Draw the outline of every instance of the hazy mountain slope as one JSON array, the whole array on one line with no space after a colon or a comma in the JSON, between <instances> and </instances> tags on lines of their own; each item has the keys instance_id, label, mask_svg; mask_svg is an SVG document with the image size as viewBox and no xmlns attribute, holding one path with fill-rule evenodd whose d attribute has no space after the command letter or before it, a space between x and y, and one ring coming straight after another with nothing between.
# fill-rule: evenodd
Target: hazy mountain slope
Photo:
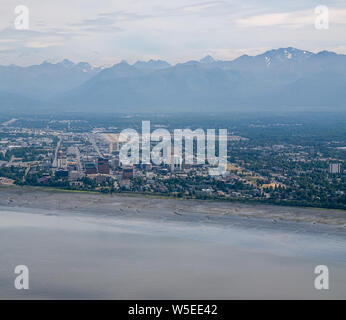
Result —
<instances>
[{"instance_id":1,"label":"hazy mountain slope","mask_svg":"<svg viewBox=\"0 0 346 320\"><path fill-rule=\"evenodd\" d=\"M256 56L244 55L232 61L218 61L209 56L197 61L190 61L172 66L165 61L153 60L146 62L139 61L133 65L123 62L106 69L93 69L87 64L74 64L66 60L59 64L44 63L38 66L23 68L13 66L0 68L0 90L4 93L18 93L23 97L16 102L14 96L5 99L12 105L21 105L24 96L38 97L49 105L58 105L61 110L75 111L156 112L194 111L263 110L290 110L318 107L346 110L346 56L324 51L316 54L312 52L291 48L272 50ZM5 100L0 94L0 109Z\"/></svg>"},{"instance_id":2,"label":"hazy mountain slope","mask_svg":"<svg viewBox=\"0 0 346 320\"><path fill-rule=\"evenodd\" d=\"M169 68L171 65L165 61L159 60L150 60L147 62L141 61L137 61L133 66L138 69L144 71L153 71Z\"/></svg>"},{"instance_id":3,"label":"hazy mountain slope","mask_svg":"<svg viewBox=\"0 0 346 320\"><path fill-rule=\"evenodd\" d=\"M96 105L108 110L147 111L190 111L209 110L220 111L263 108L276 110L288 107L322 106L343 107L346 96L345 86L346 80L346 56L325 52L317 54L293 48L284 48L269 51L255 57L243 56L232 61L216 61L209 56L199 61L191 61L157 70L153 70L149 73L124 63L116 65L110 69L104 70L87 82L66 94L62 101L66 105L78 109L82 106L88 110L93 109Z\"/></svg>"},{"instance_id":4,"label":"hazy mountain slope","mask_svg":"<svg viewBox=\"0 0 346 320\"><path fill-rule=\"evenodd\" d=\"M187 110L186 108L204 107L208 107L213 103L223 104L225 99L229 97L231 93L236 87L241 75L232 71L225 71L218 68L201 68L199 63L193 63L181 64L168 68L149 73L141 71L127 64L121 63L109 69L101 71L100 73L77 89L71 91L62 100L63 104L75 108L82 105L87 109L92 109L95 105L99 105L109 110L155 111L170 111Z\"/></svg>"},{"instance_id":5,"label":"hazy mountain slope","mask_svg":"<svg viewBox=\"0 0 346 320\"><path fill-rule=\"evenodd\" d=\"M71 89L80 85L98 73L99 69L97 68L93 68L87 63L81 63L75 64L67 60L61 62L56 64L45 62L39 65L35 65L27 67L12 66L0 66L0 91L6 91L12 93L16 93L32 97L38 99L45 99Z\"/></svg>"},{"instance_id":6,"label":"hazy mountain slope","mask_svg":"<svg viewBox=\"0 0 346 320\"><path fill-rule=\"evenodd\" d=\"M29 110L44 110L44 106L46 106L41 101L30 97L12 93L4 92L0 91L0 112L4 113L5 112L29 112Z\"/></svg>"}]
</instances>

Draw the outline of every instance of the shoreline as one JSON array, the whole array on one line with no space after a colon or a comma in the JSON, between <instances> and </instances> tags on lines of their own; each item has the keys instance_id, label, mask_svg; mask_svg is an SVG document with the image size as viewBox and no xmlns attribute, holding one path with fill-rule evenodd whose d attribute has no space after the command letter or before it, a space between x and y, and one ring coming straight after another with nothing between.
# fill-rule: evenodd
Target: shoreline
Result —
<instances>
[{"instance_id":1,"label":"shoreline","mask_svg":"<svg viewBox=\"0 0 346 320\"><path fill-rule=\"evenodd\" d=\"M24 208L59 211L68 211L75 213L97 214L117 217L161 219L180 221L198 221L203 220L220 224L225 224L232 217L245 218L249 220L258 219L267 220L275 224L281 221L289 222L331 225L337 227L346 229L346 210L311 207L298 207L256 203L229 201L190 199L166 197L155 195L142 195L130 193L124 193L104 194L90 191L68 190L28 186L0 186L0 207L5 208Z\"/></svg>"},{"instance_id":2,"label":"shoreline","mask_svg":"<svg viewBox=\"0 0 346 320\"><path fill-rule=\"evenodd\" d=\"M36 190L40 190L50 192L56 192L75 193L88 194L105 195L112 196L117 195L117 196L140 197L144 197L162 199L167 199L192 201L215 202L220 202L240 204L257 205L276 206L280 207L301 208L307 208L320 210L324 210L341 211L346 212L346 208L326 207L319 206L307 203L306 205L302 204L292 204L293 200L278 200L277 202L273 202L264 200L254 199L238 199L240 198L230 199L219 198L215 199L207 198L205 199L189 197L176 197L168 195L157 193L151 193L137 192L125 191L109 193L104 193L97 191L86 190L70 189L66 189L62 188L41 186L27 185L17 185L0 185L0 190L3 188L23 188Z\"/></svg>"}]
</instances>

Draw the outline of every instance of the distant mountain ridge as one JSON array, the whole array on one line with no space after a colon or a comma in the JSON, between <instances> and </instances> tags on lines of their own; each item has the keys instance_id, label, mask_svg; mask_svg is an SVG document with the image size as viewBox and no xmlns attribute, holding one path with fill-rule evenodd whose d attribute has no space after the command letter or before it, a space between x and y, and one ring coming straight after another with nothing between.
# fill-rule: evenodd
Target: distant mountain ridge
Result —
<instances>
[{"instance_id":1,"label":"distant mountain ridge","mask_svg":"<svg viewBox=\"0 0 346 320\"><path fill-rule=\"evenodd\" d=\"M64 92L80 85L98 73L102 69L93 67L89 64L85 62L81 62L76 64L66 59L56 64L45 61L39 65L34 65L27 67L22 67L13 65L7 66L0 66L0 91L27 96L33 99L46 100L60 93Z\"/></svg>"},{"instance_id":2,"label":"distant mountain ridge","mask_svg":"<svg viewBox=\"0 0 346 320\"><path fill-rule=\"evenodd\" d=\"M318 107L346 110L346 55L325 51L314 53L304 50L288 47L268 51L262 54L254 56L243 55L236 59L229 61L216 60L209 55L198 61L189 61L172 65L162 60L139 61L130 66L125 60L108 68L93 67L86 62L74 63L66 59L56 64L45 62L39 65L27 67L9 66L0 66L0 110L11 109L17 105L21 107L27 97L27 103L34 111L36 106L41 110L57 107L61 110L73 111L122 112L154 112L197 111L270 110L279 110L287 108L300 109Z\"/></svg>"}]
</instances>

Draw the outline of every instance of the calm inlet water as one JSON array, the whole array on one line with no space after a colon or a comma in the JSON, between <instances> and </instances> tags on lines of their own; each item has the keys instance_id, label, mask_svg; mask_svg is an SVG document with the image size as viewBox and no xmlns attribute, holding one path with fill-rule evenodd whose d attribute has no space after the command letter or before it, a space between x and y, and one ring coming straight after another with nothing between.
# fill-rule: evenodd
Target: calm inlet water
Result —
<instances>
[{"instance_id":1,"label":"calm inlet water","mask_svg":"<svg viewBox=\"0 0 346 320\"><path fill-rule=\"evenodd\" d=\"M214 299L251 298L346 298L346 230L328 226L283 222L274 224L270 221L230 217L227 226L197 221L191 222L167 221L85 215L66 212L50 212L31 209L10 209L3 207L0 211L0 298L31 299ZM319 291L314 288L314 267L321 264L328 266L330 275L330 290ZM30 272L30 290L15 290L14 285L14 268L18 265L28 265Z\"/></svg>"}]
</instances>

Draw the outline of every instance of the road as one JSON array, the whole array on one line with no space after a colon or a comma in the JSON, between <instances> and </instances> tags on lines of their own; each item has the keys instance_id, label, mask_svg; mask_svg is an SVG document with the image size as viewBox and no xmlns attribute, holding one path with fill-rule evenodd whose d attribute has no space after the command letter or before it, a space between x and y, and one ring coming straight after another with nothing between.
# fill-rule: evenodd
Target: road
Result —
<instances>
[{"instance_id":1,"label":"road","mask_svg":"<svg viewBox=\"0 0 346 320\"><path fill-rule=\"evenodd\" d=\"M6 165L6 167L11 167L15 159L16 158L12 155L9 161Z\"/></svg>"},{"instance_id":2,"label":"road","mask_svg":"<svg viewBox=\"0 0 346 320\"><path fill-rule=\"evenodd\" d=\"M81 173L83 170L82 165L80 152L78 147L76 146L75 146L76 158L78 165L78 171Z\"/></svg>"},{"instance_id":3,"label":"road","mask_svg":"<svg viewBox=\"0 0 346 320\"><path fill-rule=\"evenodd\" d=\"M25 182L25 179L29 172L31 168L30 164L26 167L25 171L22 181Z\"/></svg>"},{"instance_id":4,"label":"road","mask_svg":"<svg viewBox=\"0 0 346 320\"><path fill-rule=\"evenodd\" d=\"M94 148L97 153L99 157L103 158L103 156L99 149L93 136L91 135L93 134L88 134L88 137L90 142Z\"/></svg>"},{"instance_id":5,"label":"road","mask_svg":"<svg viewBox=\"0 0 346 320\"><path fill-rule=\"evenodd\" d=\"M52 166L56 168L57 166L57 162L58 152L60 148L62 140L61 136L60 138L59 136L59 140L56 147L55 151L54 158Z\"/></svg>"},{"instance_id":6,"label":"road","mask_svg":"<svg viewBox=\"0 0 346 320\"><path fill-rule=\"evenodd\" d=\"M3 123L2 125L4 126L8 126L12 124L18 120L19 119L14 118L8 121Z\"/></svg>"}]
</instances>

